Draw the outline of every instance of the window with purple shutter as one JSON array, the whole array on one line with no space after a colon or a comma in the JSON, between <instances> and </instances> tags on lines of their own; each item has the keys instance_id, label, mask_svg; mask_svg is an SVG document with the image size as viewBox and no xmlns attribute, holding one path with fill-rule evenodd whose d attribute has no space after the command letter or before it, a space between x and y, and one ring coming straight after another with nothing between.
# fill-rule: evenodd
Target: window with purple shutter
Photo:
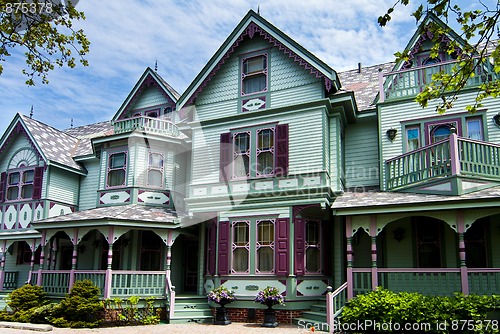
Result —
<instances>
[{"instance_id":1,"label":"window with purple shutter","mask_svg":"<svg viewBox=\"0 0 500 334\"><path fill-rule=\"evenodd\" d=\"M278 124L276 127L276 159L275 176L284 176L288 174L289 156L289 129L288 124Z\"/></svg>"},{"instance_id":2,"label":"window with purple shutter","mask_svg":"<svg viewBox=\"0 0 500 334\"><path fill-rule=\"evenodd\" d=\"M36 167L34 172L33 189L33 193L32 198L35 199L41 199L42 189L43 171L44 167Z\"/></svg>"},{"instance_id":3,"label":"window with purple shutter","mask_svg":"<svg viewBox=\"0 0 500 334\"><path fill-rule=\"evenodd\" d=\"M229 266L230 234L230 225L229 221L221 221L219 224L219 230L218 261L218 271L220 275L229 275Z\"/></svg>"},{"instance_id":4,"label":"window with purple shutter","mask_svg":"<svg viewBox=\"0 0 500 334\"><path fill-rule=\"evenodd\" d=\"M4 202L5 198L5 191L6 185L7 173L6 172L2 172L0 178L0 202Z\"/></svg>"},{"instance_id":5,"label":"window with purple shutter","mask_svg":"<svg viewBox=\"0 0 500 334\"><path fill-rule=\"evenodd\" d=\"M304 265L305 255L305 220L297 217L294 221L294 239L295 237L294 244L295 252L294 256L295 272L296 275L304 275L305 271Z\"/></svg>"},{"instance_id":6,"label":"window with purple shutter","mask_svg":"<svg viewBox=\"0 0 500 334\"><path fill-rule=\"evenodd\" d=\"M217 229L217 224L215 220L208 223L207 234L207 252L206 257L207 255L206 264L207 274L212 275L216 275L216 261Z\"/></svg>"},{"instance_id":7,"label":"window with purple shutter","mask_svg":"<svg viewBox=\"0 0 500 334\"><path fill-rule=\"evenodd\" d=\"M220 153L219 176L219 181L223 183L228 181L231 177L230 170L230 166L232 159L232 146L231 133L222 133L220 136Z\"/></svg>"},{"instance_id":8,"label":"window with purple shutter","mask_svg":"<svg viewBox=\"0 0 500 334\"><path fill-rule=\"evenodd\" d=\"M276 229L276 247L275 245L276 253L276 275L283 276L288 275L289 271L289 261L288 257L289 251L289 218L280 218L276 220L275 231Z\"/></svg>"}]
</instances>

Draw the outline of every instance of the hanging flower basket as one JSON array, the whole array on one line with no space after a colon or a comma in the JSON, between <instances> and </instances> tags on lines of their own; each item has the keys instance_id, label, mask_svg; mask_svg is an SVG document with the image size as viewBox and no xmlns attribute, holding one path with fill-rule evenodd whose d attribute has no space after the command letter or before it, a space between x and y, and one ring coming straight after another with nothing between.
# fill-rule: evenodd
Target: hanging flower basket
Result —
<instances>
[{"instance_id":1,"label":"hanging flower basket","mask_svg":"<svg viewBox=\"0 0 500 334\"><path fill-rule=\"evenodd\" d=\"M284 305L284 297L277 288L268 286L268 287L258 292L254 300L256 302L267 306L267 308L264 312L264 321L261 327L277 327L278 323L276 317L276 311L272 307L275 305Z\"/></svg>"},{"instance_id":2,"label":"hanging flower basket","mask_svg":"<svg viewBox=\"0 0 500 334\"><path fill-rule=\"evenodd\" d=\"M216 315L214 320L214 324L219 325L226 325L232 323L228 318L227 314L227 310L225 309L225 305L230 303L235 300L234 292L221 285L218 288L211 290L207 296L208 300L216 303L220 305L216 310Z\"/></svg>"}]
</instances>

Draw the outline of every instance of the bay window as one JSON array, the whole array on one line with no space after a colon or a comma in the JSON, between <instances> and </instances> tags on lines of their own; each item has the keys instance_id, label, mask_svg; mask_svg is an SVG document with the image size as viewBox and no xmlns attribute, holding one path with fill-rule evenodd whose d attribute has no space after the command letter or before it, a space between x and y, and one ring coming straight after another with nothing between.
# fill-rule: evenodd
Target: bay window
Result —
<instances>
[{"instance_id":1,"label":"bay window","mask_svg":"<svg viewBox=\"0 0 500 334\"><path fill-rule=\"evenodd\" d=\"M112 153L109 155L107 173L107 187L112 187L123 186L125 185L127 166L127 152L118 152L116 153Z\"/></svg>"},{"instance_id":2,"label":"bay window","mask_svg":"<svg viewBox=\"0 0 500 334\"><path fill-rule=\"evenodd\" d=\"M159 153L150 152L148 162L148 180L147 185L155 187L163 187L164 162L164 155Z\"/></svg>"}]
</instances>

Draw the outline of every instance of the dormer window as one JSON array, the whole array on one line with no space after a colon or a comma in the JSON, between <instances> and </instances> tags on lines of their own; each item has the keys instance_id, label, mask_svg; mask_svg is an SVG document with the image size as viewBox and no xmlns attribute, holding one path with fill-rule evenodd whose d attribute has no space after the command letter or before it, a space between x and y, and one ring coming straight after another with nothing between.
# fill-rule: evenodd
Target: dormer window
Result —
<instances>
[{"instance_id":1,"label":"dormer window","mask_svg":"<svg viewBox=\"0 0 500 334\"><path fill-rule=\"evenodd\" d=\"M261 55L255 56L242 59L241 78L241 93L243 96L255 93L263 92L267 91L267 77L268 73L267 68L267 54L263 54Z\"/></svg>"},{"instance_id":2,"label":"dormer window","mask_svg":"<svg viewBox=\"0 0 500 334\"><path fill-rule=\"evenodd\" d=\"M117 153L113 153L109 155L108 167L107 180L107 187L113 187L124 186L125 184L127 165L127 152L119 152Z\"/></svg>"}]
</instances>

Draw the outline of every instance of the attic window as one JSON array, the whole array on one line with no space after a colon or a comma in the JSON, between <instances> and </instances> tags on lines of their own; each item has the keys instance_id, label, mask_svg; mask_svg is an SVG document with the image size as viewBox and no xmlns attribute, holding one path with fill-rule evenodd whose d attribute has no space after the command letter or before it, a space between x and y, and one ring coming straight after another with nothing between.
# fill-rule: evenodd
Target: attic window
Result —
<instances>
[{"instance_id":1,"label":"attic window","mask_svg":"<svg viewBox=\"0 0 500 334\"><path fill-rule=\"evenodd\" d=\"M242 59L241 78L242 95L247 95L255 93L267 91L267 54L260 55Z\"/></svg>"}]
</instances>

